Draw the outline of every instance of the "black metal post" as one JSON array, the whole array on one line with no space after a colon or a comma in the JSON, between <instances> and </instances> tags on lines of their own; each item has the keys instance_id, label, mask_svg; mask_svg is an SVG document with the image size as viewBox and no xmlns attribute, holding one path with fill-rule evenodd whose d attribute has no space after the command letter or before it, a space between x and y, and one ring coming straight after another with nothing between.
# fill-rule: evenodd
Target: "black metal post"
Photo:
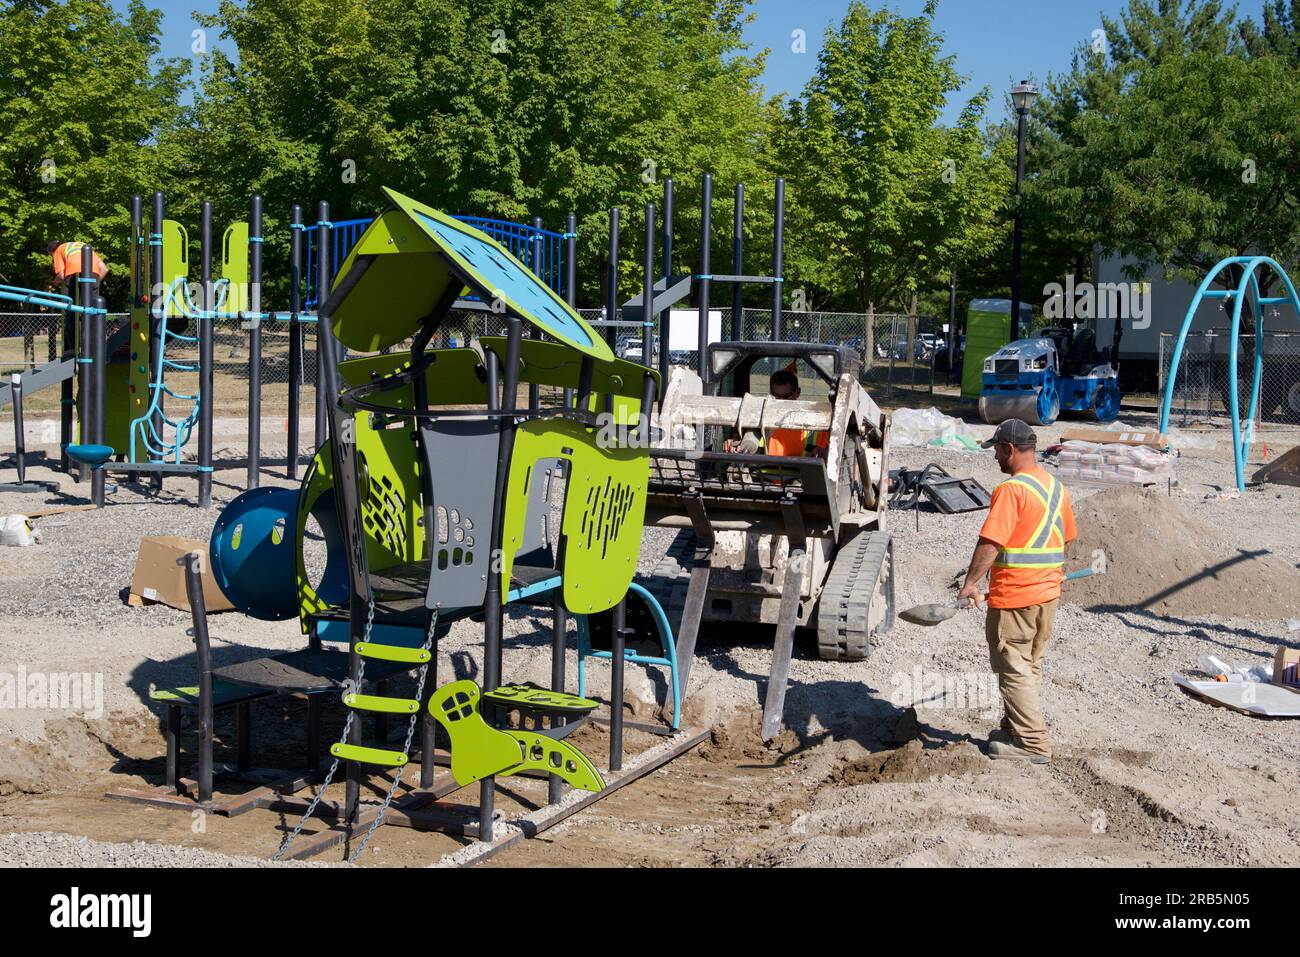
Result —
<instances>
[{"instance_id":1,"label":"black metal post","mask_svg":"<svg viewBox=\"0 0 1300 957\"><path fill-rule=\"evenodd\" d=\"M199 507L208 509L212 504L212 474L214 383L214 320L206 317L198 320L197 334L199 339L199 382L198 481ZM208 200L201 203L200 220L200 256L201 308L206 314L214 311L215 299L212 281L212 204Z\"/></svg>"},{"instance_id":2,"label":"black metal post","mask_svg":"<svg viewBox=\"0 0 1300 957\"><path fill-rule=\"evenodd\" d=\"M955 330L956 326L956 304L957 282L956 270L952 270L950 274L949 307L949 318L946 348L947 366L946 382L951 383L955 357L955 345L957 341Z\"/></svg>"},{"instance_id":3,"label":"black metal post","mask_svg":"<svg viewBox=\"0 0 1300 957\"><path fill-rule=\"evenodd\" d=\"M620 216L618 207L613 207L609 213L609 236L604 320L611 324L618 316L618 301L617 303L619 231ZM610 346L616 348L617 344L617 327L608 324L605 328L605 339Z\"/></svg>"},{"instance_id":4,"label":"black metal post","mask_svg":"<svg viewBox=\"0 0 1300 957\"><path fill-rule=\"evenodd\" d=\"M576 278L577 254L577 222L575 214L569 213L566 218L565 253L565 298L568 305L576 308L577 300L577 282Z\"/></svg>"},{"instance_id":5,"label":"black metal post","mask_svg":"<svg viewBox=\"0 0 1300 957\"><path fill-rule=\"evenodd\" d=\"M163 225L165 210L164 196L160 191L155 191L152 197L152 206L150 246L149 294L151 298L149 345L149 377L150 386L145 398L146 403L156 402L155 412L152 418L152 429L154 434L160 436L164 434L164 415L165 395L160 389L155 398L151 384L165 347L162 335L162 328L168 309L167 299L168 281L164 275L163 238ZM163 482L163 473L159 471L152 475L152 483L155 489L161 489ZM150 461L161 461L161 457L148 453L146 458Z\"/></svg>"},{"instance_id":6,"label":"black metal post","mask_svg":"<svg viewBox=\"0 0 1300 957\"><path fill-rule=\"evenodd\" d=\"M106 365L107 358L106 341L106 304L103 296L96 296L94 304L98 312L88 318L91 331L91 401L93 411L89 418L90 431L89 440L91 444L104 444L105 437ZM105 504L105 472L101 467L91 471L92 503L98 508Z\"/></svg>"},{"instance_id":7,"label":"black metal post","mask_svg":"<svg viewBox=\"0 0 1300 957\"><path fill-rule=\"evenodd\" d=\"M568 305L576 310L577 296L576 268L577 248L577 223L575 214L569 213L566 219L565 248L565 278L564 282L565 298ZM563 403L566 408L572 407L574 399L574 389L566 388L563 395Z\"/></svg>"},{"instance_id":8,"label":"black metal post","mask_svg":"<svg viewBox=\"0 0 1300 957\"><path fill-rule=\"evenodd\" d=\"M72 442L74 399L72 378L65 378L61 384L60 391L60 469L67 474L71 471L67 448ZM64 362L75 361L75 334L76 324L75 315L70 308L64 312L62 323L62 338L60 358ZM75 280L71 279L68 282L68 293L73 302L77 301Z\"/></svg>"},{"instance_id":9,"label":"black metal post","mask_svg":"<svg viewBox=\"0 0 1300 957\"><path fill-rule=\"evenodd\" d=\"M542 220L541 216L535 216L532 221L534 231L532 239L532 262L534 274L545 284L546 278L543 271L543 264L544 246L541 234L542 226ZM536 413L539 407L539 386L535 382L528 385L528 408L530 413ZM530 328L524 332L531 337L535 334Z\"/></svg>"},{"instance_id":10,"label":"black metal post","mask_svg":"<svg viewBox=\"0 0 1300 957\"><path fill-rule=\"evenodd\" d=\"M130 296L128 322L128 356L134 352L136 339L135 330L130 327L135 319L135 309L148 309L150 294L146 274L145 239L143 227L143 200L141 195L132 195L130 203L131 231L131 247L129 252L130 278ZM138 473L128 472L125 479L129 482L138 481Z\"/></svg>"},{"instance_id":11,"label":"black metal post","mask_svg":"<svg viewBox=\"0 0 1300 957\"><path fill-rule=\"evenodd\" d=\"M142 226L143 208L141 195L132 195L130 201L131 236L128 256L130 273L129 285L130 299L129 308L134 309L147 303L147 291L145 287L145 265L141 247L143 243Z\"/></svg>"},{"instance_id":12,"label":"black metal post","mask_svg":"<svg viewBox=\"0 0 1300 957\"><path fill-rule=\"evenodd\" d=\"M670 177L665 179L663 207L662 258L662 271L666 291L672 282L672 264L674 197L674 180ZM662 310L659 315L660 356L658 366L662 380L666 383L668 379L671 347L671 305Z\"/></svg>"},{"instance_id":13,"label":"black metal post","mask_svg":"<svg viewBox=\"0 0 1300 957\"><path fill-rule=\"evenodd\" d=\"M15 434L15 465L17 473L17 481L20 486L26 486L25 469L25 428L21 376L21 373L12 373L11 378L11 400L13 411Z\"/></svg>"},{"instance_id":14,"label":"black metal post","mask_svg":"<svg viewBox=\"0 0 1300 957\"><path fill-rule=\"evenodd\" d=\"M515 430L515 422L512 414L516 409L522 321L512 315L507 318L508 331L501 411L507 414L500 418L498 456L496 467L494 503L490 539L493 550L502 549L502 526L504 518L504 503ZM484 601L484 636L483 689L488 692L499 686L501 679L503 614L501 573L497 571L488 575ZM488 776L480 784L480 840L489 841L493 838L494 794L494 778ZM494 552L493 561L495 567L497 557Z\"/></svg>"},{"instance_id":15,"label":"black metal post","mask_svg":"<svg viewBox=\"0 0 1300 957\"><path fill-rule=\"evenodd\" d=\"M785 182L783 178L778 177L775 186L774 220L773 273L772 335L773 341L782 341L782 331L783 283L783 263Z\"/></svg>"},{"instance_id":16,"label":"black metal post","mask_svg":"<svg viewBox=\"0 0 1300 957\"><path fill-rule=\"evenodd\" d=\"M1022 227L1021 195L1025 164L1025 151L1028 111L1028 107L1018 107L1017 152L1017 167L1015 183L1014 217L1011 286L1010 321L1010 341L1019 340L1021 287Z\"/></svg>"},{"instance_id":17,"label":"black metal post","mask_svg":"<svg viewBox=\"0 0 1300 957\"><path fill-rule=\"evenodd\" d=\"M592 384L594 373L594 360L589 356L583 356L580 363L579 376L579 382L577 390L576 407L585 410L589 409L591 400Z\"/></svg>"},{"instance_id":18,"label":"black metal post","mask_svg":"<svg viewBox=\"0 0 1300 957\"><path fill-rule=\"evenodd\" d=\"M611 668L610 713L610 752L609 767L610 771L619 771L622 767L623 735L624 716L623 716L626 613L626 598L622 598L613 610L611 645L612 653Z\"/></svg>"},{"instance_id":19,"label":"black metal post","mask_svg":"<svg viewBox=\"0 0 1300 957\"><path fill-rule=\"evenodd\" d=\"M290 246L289 337L289 365L286 468L286 477L291 480L297 479L300 402L302 367L302 327L298 317L301 307L301 283L303 259L303 226L301 205L293 204L291 211Z\"/></svg>"},{"instance_id":20,"label":"black metal post","mask_svg":"<svg viewBox=\"0 0 1300 957\"><path fill-rule=\"evenodd\" d=\"M733 234L733 274L743 276L743 225L745 192L743 184L737 184L735 190ZM729 338L733 341L740 341L743 337L743 283L732 282L732 309Z\"/></svg>"},{"instance_id":21,"label":"black metal post","mask_svg":"<svg viewBox=\"0 0 1300 957\"><path fill-rule=\"evenodd\" d=\"M699 269L697 279L699 285L698 300L698 373L707 393L709 380L707 353L711 277L711 227L712 175L705 172L702 183L701 238Z\"/></svg>"},{"instance_id":22,"label":"black metal post","mask_svg":"<svg viewBox=\"0 0 1300 957\"><path fill-rule=\"evenodd\" d=\"M567 622L567 613L561 596L557 592L552 605L553 617L551 690L563 693L565 686L565 665ZM562 780L558 775L550 774L548 786L548 803L556 803L562 795ZM554 726L566 723L562 717L552 718Z\"/></svg>"},{"instance_id":23,"label":"black metal post","mask_svg":"<svg viewBox=\"0 0 1300 957\"><path fill-rule=\"evenodd\" d=\"M330 270L329 225L330 208L328 202L320 201L318 205L316 237L317 316L328 295ZM317 342L316 371L316 403L314 435L315 448L319 449L327 437L327 393L323 375L324 357L320 354L322 340L318 335Z\"/></svg>"},{"instance_id":24,"label":"black metal post","mask_svg":"<svg viewBox=\"0 0 1300 957\"><path fill-rule=\"evenodd\" d=\"M91 327L89 312L97 297L97 284L93 268L94 255L92 246L88 244L81 249L81 266L78 279L76 302L83 310L76 318L77 337L78 341L77 356L78 429L80 443L89 442L89 424L94 414L91 397ZM89 477L89 467L83 462L79 462L76 470L78 483Z\"/></svg>"},{"instance_id":25,"label":"black metal post","mask_svg":"<svg viewBox=\"0 0 1300 957\"><path fill-rule=\"evenodd\" d=\"M193 552L186 555L185 575L187 596L191 605L199 686L199 704L197 718L199 729L198 768L198 802L208 802L212 799L213 759L212 748L214 713L212 664L206 614L202 592L200 554Z\"/></svg>"},{"instance_id":26,"label":"black metal post","mask_svg":"<svg viewBox=\"0 0 1300 957\"><path fill-rule=\"evenodd\" d=\"M263 202L261 195L254 195L251 200L249 250L250 271L249 308L249 350L248 367L249 389L248 412L248 460L246 488L253 489L259 487L260 457L260 417L262 336L261 329L262 236Z\"/></svg>"},{"instance_id":27,"label":"black metal post","mask_svg":"<svg viewBox=\"0 0 1300 957\"><path fill-rule=\"evenodd\" d=\"M656 208L654 203L646 203L645 208L645 245L643 257L643 297L642 320L642 364L650 368L654 368L655 360L653 352L655 316L652 311L655 280L655 222ZM666 352L666 342L660 348Z\"/></svg>"}]
</instances>

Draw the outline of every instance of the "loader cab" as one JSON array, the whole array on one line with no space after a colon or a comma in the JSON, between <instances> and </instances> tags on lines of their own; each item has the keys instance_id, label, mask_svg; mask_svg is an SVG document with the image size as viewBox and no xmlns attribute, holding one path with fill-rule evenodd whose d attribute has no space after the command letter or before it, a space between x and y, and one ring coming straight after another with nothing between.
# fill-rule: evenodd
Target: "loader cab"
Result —
<instances>
[{"instance_id":1,"label":"loader cab","mask_svg":"<svg viewBox=\"0 0 1300 957\"><path fill-rule=\"evenodd\" d=\"M778 370L790 368L799 380L801 399L834 401L839 378L846 372L859 373L861 359L851 347L794 342L721 342L709 346L709 394L742 398L745 394L768 395L770 379Z\"/></svg>"}]
</instances>

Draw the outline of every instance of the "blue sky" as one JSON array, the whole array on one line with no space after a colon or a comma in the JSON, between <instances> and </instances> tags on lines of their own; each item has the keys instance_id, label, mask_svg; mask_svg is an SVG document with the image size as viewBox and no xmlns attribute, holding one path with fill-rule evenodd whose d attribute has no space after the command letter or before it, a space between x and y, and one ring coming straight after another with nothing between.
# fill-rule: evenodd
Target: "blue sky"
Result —
<instances>
[{"instance_id":1,"label":"blue sky","mask_svg":"<svg viewBox=\"0 0 1300 957\"><path fill-rule=\"evenodd\" d=\"M940 0L936 22L945 39L945 53L956 53L959 72L968 77L966 93L987 85L995 92L991 113L997 117L1003 100L1001 93L1022 76L1041 80L1049 73L1067 69L1072 51L1101 27L1101 13L1116 17L1127 5L1127 0ZM849 0L759 0L750 7L756 18L748 27L747 38L754 49L771 48L763 80L769 93L798 94L814 69L824 29L842 17ZM152 0L150 5L164 10L164 56L190 56L192 11L215 12L218 0ZM905 15L919 14L925 0L890 0L889 7ZM1258 16L1265 0L1238 0L1240 15ZM798 29L806 31L807 52L792 53L792 32ZM961 95L949 103L942 120L954 120L966 98ZM123 0L114 0L115 7L124 8Z\"/></svg>"}]
</instances>

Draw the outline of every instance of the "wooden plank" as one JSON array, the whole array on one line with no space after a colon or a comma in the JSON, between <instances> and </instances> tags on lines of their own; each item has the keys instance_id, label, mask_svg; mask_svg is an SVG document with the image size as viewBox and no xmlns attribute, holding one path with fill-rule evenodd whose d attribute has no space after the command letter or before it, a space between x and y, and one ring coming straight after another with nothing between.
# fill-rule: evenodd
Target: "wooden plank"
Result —
<instances>
[{"instance_id":1,"label":"wooden plank","mask_svg":"<svg viewBox=\"0 0 1300 957\"><path fill-rule=\"evenodd\" d=\"M178 795L166 788L153 790L124 788L105 792L105 798L143 804L160 808L193 812L196 808L212 812L217 809L211 803L205 806L186 796Z\"/></svg>"},{"instance_id":2,"label":"wooden plank","mask_svg":"<svg viewBox=\"0 0 1300 957\"><path fill-rule=\"evenodd\" d=\"M712 733L705 728L692 727L639 755L621 771L610 773L606 779L606 788L600 792L572 791L559 803L496 825L497 836L491 842L480 842L443 856L433 867L457 867L472 866L523 840L534 837L583 809L658 768L702 743Z\"/></svg>"}]
</instances>

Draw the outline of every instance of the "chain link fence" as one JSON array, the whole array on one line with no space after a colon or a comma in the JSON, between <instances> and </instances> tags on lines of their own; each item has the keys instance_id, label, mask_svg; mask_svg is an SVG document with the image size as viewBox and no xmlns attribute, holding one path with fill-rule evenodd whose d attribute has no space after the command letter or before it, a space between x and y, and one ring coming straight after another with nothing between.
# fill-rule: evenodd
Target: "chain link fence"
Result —
<instances>
[{"instance_id":1,"label":"chain link fence","mask_svg":"<svg viewBox=\"0 0 1300 957\"><path fill-rule=\"evenodd\" d=\"M1170 409L1170 422L1181 428L1191 425L1231 426L1230 332L1212 331L1189 331L1176 374ZM1300 333L1265 333L1262 342L1262 373L1258 406L1254 422L1256 430L1293 429L1300 420ZM1256 354L1256 336L1239 335L1237 364L1239 413L1244 417L1248 413ZM1159 398L1163 400L1177 338L1176 334L1161 333L1159 350Z\"/></svg>"},{"instance_id":2,"label":"chain link fence","mask_svg":"<svg viewBox=\"0 0 1300 957\"><path fill-rule=\"evenodd\" d=\"M960 360L949 362L949 345L943 320L933 317L882 313L782 312L782 333L784 340L849 346L857 351L863 362L861 381L872 388L931 392L935 389L960 381ZM505 335L505 317L490 312L465 310L454 313L449 325L458 341L482 335ZM769 341L773 336L771 309L745 308L743 312L739 338L751 341ZM642 333L639 321L614 325L613 347L616 355L641 361ZM670 350L669 363L698 369L698 352L694 349ZM732 333L732 308L713 308L710 313L721 316L721 337L728 340ZM674 309L673 328L680 322L697 329L695 309ZM604 332L604 309L578 309L579 314ZM657 366L660 341L656 334L652 360Z\"/></svg>"},{"instance_id":3,"label":"chain link fence","mask_svg":"<svg viewBox=\"0 0 1300 957\"><path fill-rule=\"evenodd\" d=\"M784 339L850 346L863 360L861 381L878 395L928 395L937 387L960 380L960 366L948 362L949 349L942 321L932 317L879 313L783 312ZM214 460L234 461L247 453L250 377L250 328L237 320L213 321L213 413L215 425ZM261 418L258 426L266 466L284 463L287 450L292 325L288 321L268 320L261 322L260 386ZM26 373L63 355L63 314L44 312L0 313L0 377ZM307 321L296 326L303 343L299 401L299 463L306 464L314 450L317 366L315 323ZM488 310L458 309L449 314L433 344L437 347L462 346L477 336L506 334L505 316ZM37 424L58 419L61 389L54 385L23 397L30 443L43 444L37 436L52 434ZM746 340L769 340L772 334L771 309L744 309L739 334ZM641 328L638 322L614 325L613 343L616 354L640 361ZM169 370L167 379L172 391L190 396L198 392L198 371ZM198 344L170 340L167 357L180 364L198 366ZM696 350L671 351L670 363L697 369ZM562 390L538 388L537 400L542 407L560 402ZM110 340L129 318L125 313L110 313L106 328ZM732 309L720 308L722 338L731 338ZM11 451L14 445L11 425L0 427L0 450ZM194 335L196 322L172 319L170 328L185 335ZM584 319L600 324L603 320L603 309L579 309ZM695 322L695 310L676 312L675 322ZM183 403L167 398L167 413L184 412ZM110 349L109 362L126 360L124 340L115 356ZM410 343L398 343L387 351L403 351ZM520 403L531 398L523 388Z\"/></svg>"}]
</instances>

